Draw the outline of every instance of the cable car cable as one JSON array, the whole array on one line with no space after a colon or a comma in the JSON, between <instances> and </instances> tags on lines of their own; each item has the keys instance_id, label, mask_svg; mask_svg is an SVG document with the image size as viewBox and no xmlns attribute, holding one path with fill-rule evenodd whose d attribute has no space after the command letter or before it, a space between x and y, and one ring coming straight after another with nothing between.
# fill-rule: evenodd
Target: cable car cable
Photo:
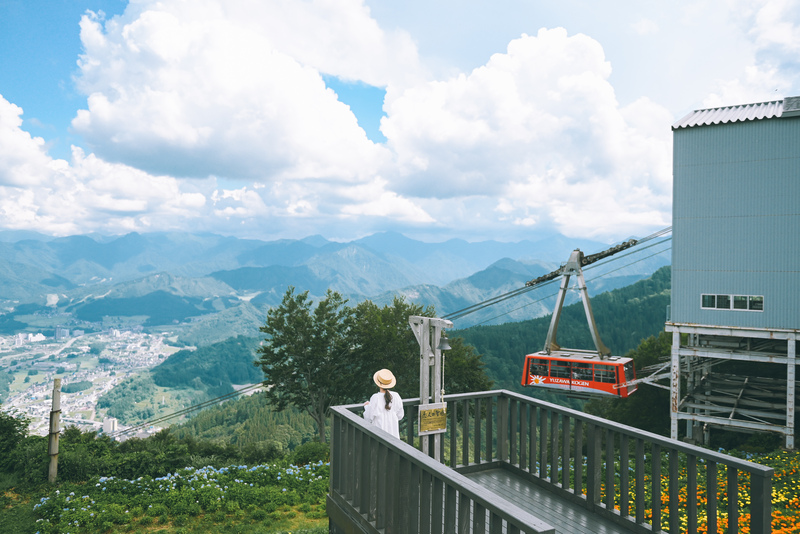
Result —
<instances>
[{"instance_id":1,"label":"cable car cable","mask_svg":"<svg viewBox=\"0 0 800 534\"><path fill-rule=\"evenodd\" d=\"M470 326L479 326L519 310L530 306L548 298L554 297L557 293L553 293L519 307L493 317ZM596 280L616 271L624 268L649 258L670 250L670 248L665 249L657 252L608 272L599 275L586 281ZM549 281L547 283L535 286L537 288L542 287L550 283ZM658 244L663 243L663 241L658 243Z\"/></svg>"},{"instance_id":2,"label":"cable car cable","mask_svg":"<svg viewBox=\"0 0 800 534\"><path fill-rule=\"evenodd\" d=\"M252 390L263 387L263 383L254 384L233 392L214 398L166 415L135 425L125 429L107 434L113 438L133 432L137 431L148 426L174 418L186 414L190 412L223 402Z\"/></svg>"},{"instance_id":3,"label":"cable car cable","mask_svg":"<svg viewBox=\"0 0 800 534\"><path fill-rule=\"evenodd\" d=\"M539 287L543 287L554 280L557 276L552 278L532 285L525 286L455 311L445 315L441 318L455 320L490 306L517 296ZM620 256L616 256L606 261L601 260L596 263L586 267L586 270L602 265L606 265L608 262L623 258L631 254L640 252L665 241L665 240L656 243L630 251ZM641 244L657 238L666 234L672 231L672 227L667 227L637 241L635 246L637 247Z\"/></svg>"}]
</instances>

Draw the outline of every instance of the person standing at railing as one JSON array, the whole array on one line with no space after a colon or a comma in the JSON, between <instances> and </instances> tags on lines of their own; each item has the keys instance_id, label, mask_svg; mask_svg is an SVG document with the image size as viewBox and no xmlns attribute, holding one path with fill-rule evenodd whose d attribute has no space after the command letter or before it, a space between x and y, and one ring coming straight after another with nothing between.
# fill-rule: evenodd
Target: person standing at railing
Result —
<instances>
[{"instance_id":1,"label":"person standing at railing","mask_svg":"<svg viewBox=\"0 0 800 534\"><path fill-rule=\"evenodd\" d=\"M391 390L396 384L396 380L392 372L387 369L382 369L374 373L373 380L380 390L371 397L365 404L364 419L399 439L399 422L404 416L403 402L399 394Z\"/></svg>"}]
</instances>

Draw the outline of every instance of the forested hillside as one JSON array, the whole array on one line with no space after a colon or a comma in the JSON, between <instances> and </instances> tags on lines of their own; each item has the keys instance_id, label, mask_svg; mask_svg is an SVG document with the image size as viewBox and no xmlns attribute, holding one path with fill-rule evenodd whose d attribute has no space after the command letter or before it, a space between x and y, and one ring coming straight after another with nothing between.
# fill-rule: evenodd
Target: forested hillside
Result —
<instances>
[{"instance_id":1,"label":"forested hillside","mask_svg":"<svg viewBox=\"0 0 800 534\"><path fill-rule=\"evenodd\" d=\"M243 448L249 446L264 449L272 448L283 452L295 449L298 445L313 439L317 433L313 421L310 416L291 407L279 412L271 407L264 393L257 393L234 401L230 401L206 410L202 412L185 424L171 427L170 432L180 439L189 437L216 442L220 441Z\"/></svg>"},{"instance_id":2,"label":"forested hillside","mask_svg":"<svg viewBox=\"0 0 800 534\"><path fill-rule=\"evenodd\" d=\"M620 289L598 295L591 299L592 308L601 338L614 354L622 355L635 348L645 339L663 331L670 294L670 267L662 267L649 278ZM549 315L537 319L494 326L478 326L456 331L451 335L463 337L464 341L474 346L485 362L488 374L495 381L495 387L519 391L523 391L520 384L524 355L543 349L551 318ZM558 329L558 343L564 348L587 349L594 348L582 303L578 302L563 309Z\"/></svg>"}]
</instances>

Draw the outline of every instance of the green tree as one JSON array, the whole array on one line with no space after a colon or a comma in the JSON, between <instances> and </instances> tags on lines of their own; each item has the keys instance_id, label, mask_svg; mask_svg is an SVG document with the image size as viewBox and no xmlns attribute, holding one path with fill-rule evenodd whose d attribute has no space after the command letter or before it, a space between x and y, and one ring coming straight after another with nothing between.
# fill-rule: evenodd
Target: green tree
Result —
<instances>
[{"instance_id":1,"label":"green tree","mask_svg":"<svg viewBox=\"0 0 800 534\"><path fill-rule=\"evenodd\" d=\"M381 307L368 300L358 304L355 309L355 320L354 335L357 343L356 356L361 365L360 376L355 378L363 388L361 394L365 401L376 389L372 379L375 371L385 368L390 369L398 380L395 390L403 398L419 396L419 346L408 322L409 316L436 316L433 308L406 302L403 298L395 297L391 305Z\"/></svg>"},{"instance_id":2,"label":"green tree","mask_svg":"<svg viewBox=\"0 0 800 534\"><path fill-rule=\"evenodd\" d=\"M266 323L260 330L266 335L265 343L258 350L260 357L257 363L263 370L268 388L266 394L271 403L280 411L292 404L309 414L317 425L320 441L325 442L325 424L330 406L345 403L353 399L360 387L353 377L357 375L358 362L353 358L354 341L352 335L354 316L352 308L346 306L346 300L337 292L329 290L313 311L308 291L295 295L295 287L290 287L285 294L280 305L268 312Z\"/></svg>"},{"instance_id":3,"label":"green tree","mask_svg":"<svg viewBox=\"0 0 800 534\"><path fill-rule=\"evenodd\" d=\"M357 357L362 366L359 382L363 384L365 398L376 389L372 381L373 373L382 368L389 368L397 378L396 391L404 398L419 397L420 347L407 321L410 316L436 317L434 308L406 302L403 298L395 297L392 304L380 307L370 301L361 302L355 309L356 324L354 328ZM472 346L465 344L461 338L452 338L450 342L452 349L445 352L444 386L447 393L482 391L492 388L492 382L486 374L483 362Z\"/></svg>"},{"instance_id":4,"label":"green tree","mask_svg":"<svg viewBox=\"0 0 800 534\"><path fill-rule=\"evenodd\" d=\"M11 459L12 453L19 443L26 437L30 420L23 415L15 415L0 410L0 471L5 472L14 465Z\"/></svg>"},{"instance_id":5,"label":"green tree","mask_svg":"<svg viewBox=\"0 0 800 534\"><path fill-rule=\"evenodd\" d=\"M640 383L636 392L628 398L611 398L599 400L593 400L586 405L585 412L661 435L668 435L670 423L669 414L669 391ZM657 336L652 336L646 339L635 349L625 355L633 358L637 370L656 364L668 357L671 351L671 332L662 332Z\"/></svg>"}]
</instances>

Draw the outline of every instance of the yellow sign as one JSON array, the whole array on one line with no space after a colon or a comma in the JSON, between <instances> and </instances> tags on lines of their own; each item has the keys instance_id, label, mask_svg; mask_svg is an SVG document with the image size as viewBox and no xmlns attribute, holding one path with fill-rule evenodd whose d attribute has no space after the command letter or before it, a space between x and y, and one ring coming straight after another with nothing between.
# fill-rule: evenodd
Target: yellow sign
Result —
<instances>
[{"instance_id":1,"label":"yellow sign","mask_svg":"<svg viewBox=\"0 0 800 534\"><path fill-rule=\"evenodd\" d=\"M436 404L419 405L419 436L446 432L447 421L446 416L446 403L434 403Z\"/></svg>"}]
</instances>

